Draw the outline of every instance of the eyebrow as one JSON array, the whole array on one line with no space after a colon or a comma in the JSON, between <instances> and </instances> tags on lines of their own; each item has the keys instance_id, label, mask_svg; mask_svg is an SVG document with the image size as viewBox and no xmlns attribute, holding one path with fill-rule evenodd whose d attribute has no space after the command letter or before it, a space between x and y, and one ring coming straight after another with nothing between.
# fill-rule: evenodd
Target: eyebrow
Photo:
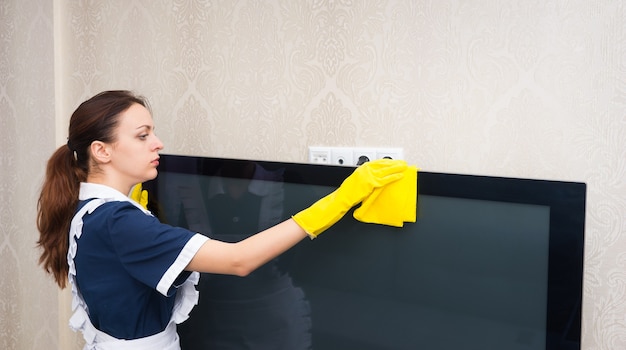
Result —
<instances>
[{"instance_id":1,"label":"eyebrow","mask_svg":"<svg viewBox=\"0 0 626 350\"><path fill-rule=\"evenodd\" d=\"M145 128L149 130L154 130L155 128L155 127L150 125L144 124L146 125L142 125L136 128L136 130L139 130Z\"/></svg>"}]
</instances>

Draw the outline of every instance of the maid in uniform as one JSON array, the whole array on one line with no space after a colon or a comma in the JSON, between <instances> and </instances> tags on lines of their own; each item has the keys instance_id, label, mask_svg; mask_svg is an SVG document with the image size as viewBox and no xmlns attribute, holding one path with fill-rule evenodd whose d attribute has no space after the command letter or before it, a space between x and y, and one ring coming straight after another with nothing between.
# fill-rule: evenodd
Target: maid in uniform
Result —
<instances>
[{"instance_id":1,"label":"maid in uniform","mask_svg":"<svg viewBox=\"0 0 626 350\"><path fill-rule=\"evenodd\" d=\"M105 91L85 101L75 110L70 120L68 142L56 150L48 161L45 178L38 202L37 224L40 235L37 243L41 250L40 263L46 272L50 273L61 288L71 285L73 314L70 320L71 327L82 332L86 343L85 349L144 349L179 350L180 344L175 325L185 320L199 297L194 285L198 282L198 272L245 276L292 247L306 237L314 238L335 223L352 207L367 198L375 189L400 179L406 166L404 162L387 160L371 162L356 169L336 191L286 220L237 242L225 242L185 229L163 224L139 203L128 196L134 185L156 178L159 154L164 144L155 136L151 113L145 100L129 91Z\"/></svg>"}]
</instances>

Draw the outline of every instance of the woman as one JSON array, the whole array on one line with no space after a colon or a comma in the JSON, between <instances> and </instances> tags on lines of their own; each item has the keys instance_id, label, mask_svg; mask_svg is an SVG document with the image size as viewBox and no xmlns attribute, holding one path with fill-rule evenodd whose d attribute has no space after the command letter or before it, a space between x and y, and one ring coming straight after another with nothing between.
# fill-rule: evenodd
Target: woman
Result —
<instances>
[{"instance_id":1,"label":"woman","mask_svg":"<svg viewBox=\"0 0 626 350\"><path fill-rule=\"evenodd\" d=\"M82 103L70 118L68 144L57 149L48 162L45 179L39 200L37 222L40 233L38 244L42 249L40 263L47 272L52 274L60 287L64 288L69 280L72 288L74 313L69 323L73 329L82 331L87 344L85 349L180 349L175 324L184 321L197 299L195 288L199 272L244 276L289 249L307 236L313 238L334 224L353 206L365 199L374 189L400 179L407 164L401 161L384 160L367 163L359 168L334 192L287 220L236 243L222 242L185 229L162 224L138 203L127 196L133 186L156 177L162 143L155 134L151 113L145 100L127 91L105 91Z\"/></svg>"}]
</instances>

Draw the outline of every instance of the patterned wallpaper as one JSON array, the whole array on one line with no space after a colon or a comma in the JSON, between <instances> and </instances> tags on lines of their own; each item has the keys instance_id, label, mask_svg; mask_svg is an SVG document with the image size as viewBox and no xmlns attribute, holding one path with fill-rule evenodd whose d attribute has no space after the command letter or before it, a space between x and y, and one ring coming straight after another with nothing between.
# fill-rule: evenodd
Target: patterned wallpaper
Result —
<instances>
[{"instance_id":1,"label":"patterned wallpaper","mask_svg":"<svg viewBox=\"0 0 626 350\"><path fill-rule=\"evenodd\" d=\"M34 207L47 156L65 140L68 116L82 100L104 89L130 88L147 96L152 103L157 130L169 153L306 162L308 145L403 147L406 160L430 171L581 181L588 184L587 226L583 322L583 349L626 349L626 22L626 7L621 0L480 0L388 0L366 1L342 0L155 0L72 1L7 0L0 2L0 267L5 278L0 283L0 349L80 348L80 340L67 329L67 295L58 292L36 265Z\"/></svg>"},{"instance_id":2,"label":"patterned wallpaper","mask_svg":"<svg viewBox=\"0 0 626 350\"><path fill-rule=\"evenodd\" d=\"M55 124L54 95L54 52L52 29L52 2L24 1L4 1L0 2L0 277L0 349L49 349L58 343L58 297L52 283L37 266L38 253L34 248L37 235L35 226L36 202L46 159L55 144L53 129Z\"/></svg>"}]
</instances>

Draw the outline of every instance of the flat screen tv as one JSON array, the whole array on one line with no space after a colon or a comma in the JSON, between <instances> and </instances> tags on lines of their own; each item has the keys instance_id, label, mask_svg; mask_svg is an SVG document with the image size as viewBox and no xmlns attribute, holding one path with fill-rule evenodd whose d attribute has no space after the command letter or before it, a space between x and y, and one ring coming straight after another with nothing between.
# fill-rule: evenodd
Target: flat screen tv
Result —
<instances>
[{"instance_id":1,"label":"flat screen tv","mask_svg":"<svg viewBox=\"0 0 626 350\"><path fill-rule=\"evenodd\" d=\"M202 274L198 286L200 298L189 319L178 326L183 350L210 349L275 349L298 350L466 349L531 350L580 349L581 313L586 185L582 183L439 173L420 171L418 176L417 221L400 228L357 222L350 212L334 226L314 240L306 239L292 249L245 277L210 274ZM171 155L162 155L158 177L144 185L149 194L151 210L165 223L185 227L215 239L235 242L284 220L335 189L355 169L350 167Z\"/></svg>"}]
</instances>

